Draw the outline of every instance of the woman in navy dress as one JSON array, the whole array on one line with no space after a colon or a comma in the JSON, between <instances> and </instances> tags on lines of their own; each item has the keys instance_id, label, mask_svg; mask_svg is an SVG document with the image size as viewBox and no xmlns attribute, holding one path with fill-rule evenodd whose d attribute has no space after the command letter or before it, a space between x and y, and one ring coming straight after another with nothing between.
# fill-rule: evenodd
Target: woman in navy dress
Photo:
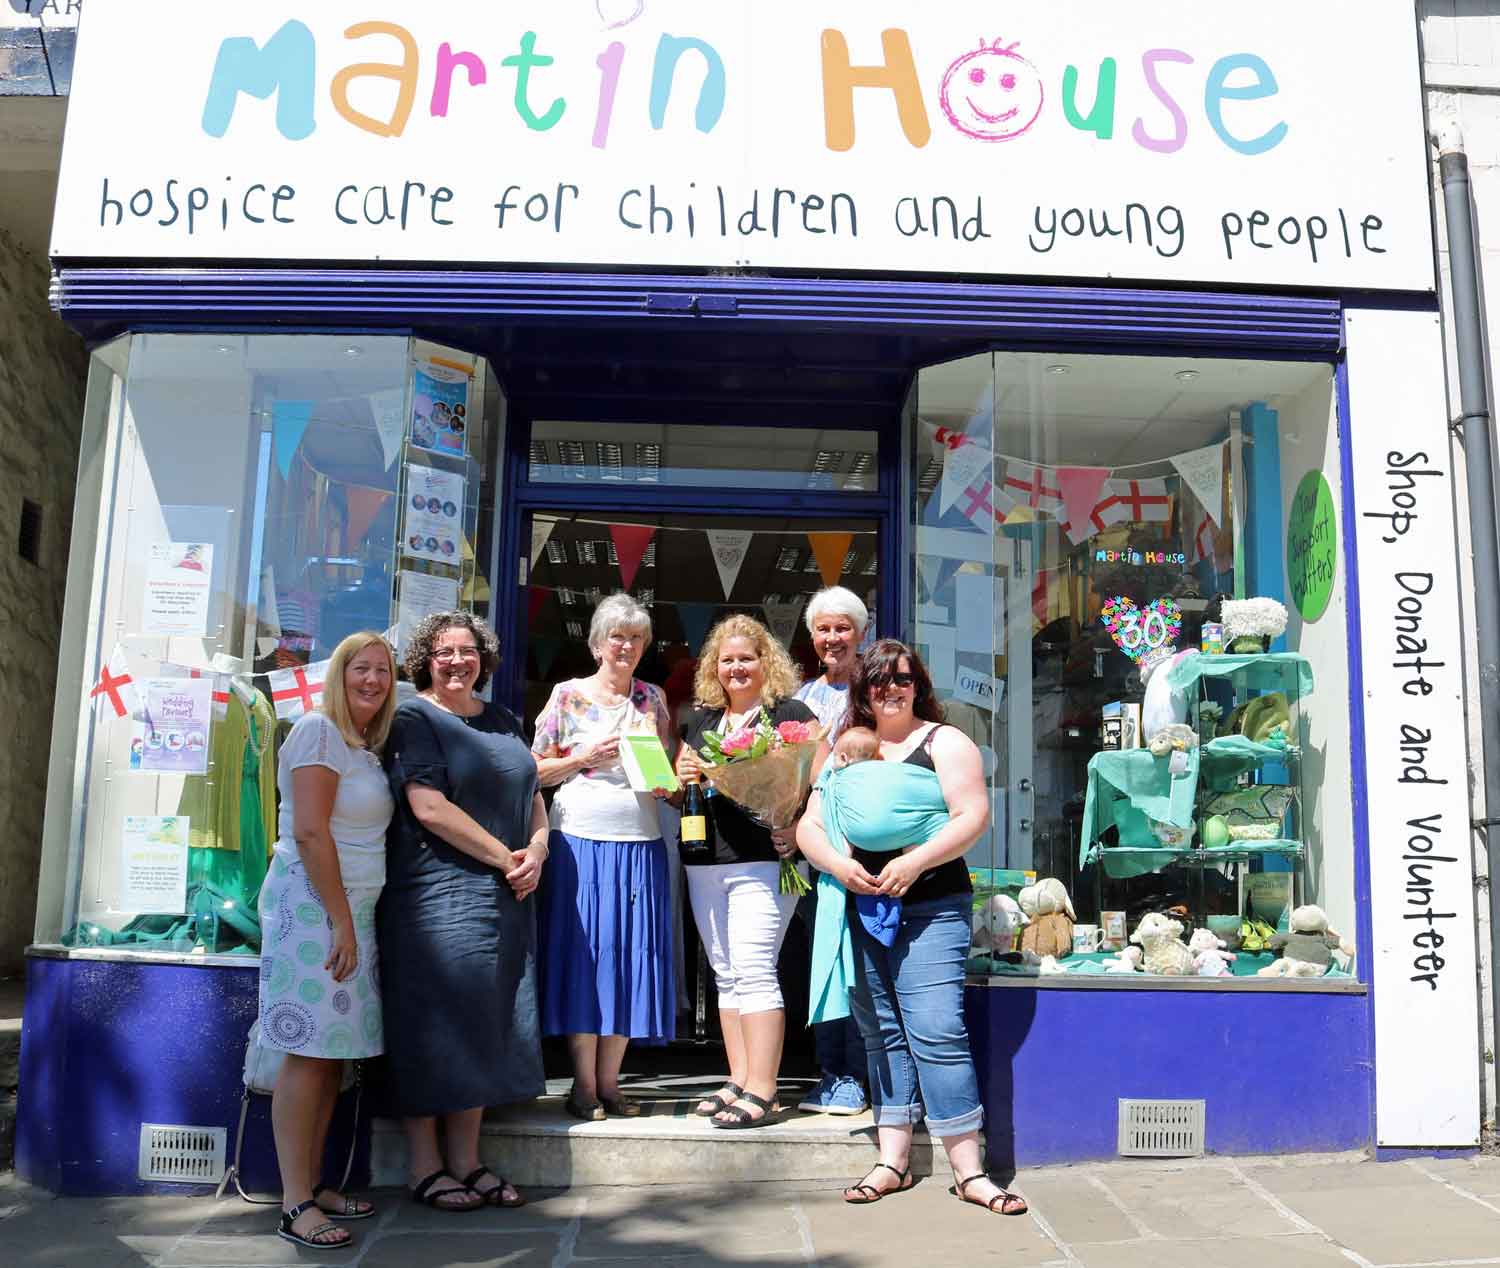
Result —
<instances>
[{"instance_id":1,"label":"woman in navy dress","mask_svg":"<svg viewBox=\"0 0 1500 1268\"><path fill-rule=\"evenodd\" d=\"M506 709L477 698L499 661L499 642L483 622L463 611L430 615L415 629L405 655L405 668L419 695L398 706L385 751L396 808L387 844L387 880L378 911L392 1110L406 1120L412 1198L447 1212L524 1204L514 1187L482 1166L477 1151L484 1107L535 1098L544 1088L536 999L534 903L525 901L537 886L548 851L548 827L534 761L515 718ZM446 1158L438 1146L437 1117L443 1118Z\"/></svg>"}]
</instances>

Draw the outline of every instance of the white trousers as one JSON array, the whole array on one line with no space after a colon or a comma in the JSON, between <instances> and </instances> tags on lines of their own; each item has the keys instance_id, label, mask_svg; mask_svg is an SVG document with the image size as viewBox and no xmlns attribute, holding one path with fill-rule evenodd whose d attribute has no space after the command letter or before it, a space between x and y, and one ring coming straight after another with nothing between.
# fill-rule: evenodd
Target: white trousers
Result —
<instances>
[{"instance_id":1,"label":"white trousers","mask_svg":"<svg viewBox=\"0 0 1500 1268\"><path fill-rule=\"evenodd\" d=\"M783 1000L777 973L777 958L796 905L796 896L779 893L779 864L773 861L684 867L694 919L716 978L720 1008L751 1014L783 1008Z\"/></svg>"}]
</instances>

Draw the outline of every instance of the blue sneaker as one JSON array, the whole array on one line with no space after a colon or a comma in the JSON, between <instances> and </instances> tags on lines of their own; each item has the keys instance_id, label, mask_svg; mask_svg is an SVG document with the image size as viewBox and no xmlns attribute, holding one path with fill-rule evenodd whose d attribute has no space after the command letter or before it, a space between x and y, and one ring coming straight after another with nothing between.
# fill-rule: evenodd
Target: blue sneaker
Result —
<instances>
[{"instance_id":1,"label":"blue sneaker","mask_svg":"<svg viewBox=\"0 0 1500 1268\"><path fill-rule=\"evenodd\" d=\"M868 1102L863 1086L854 1077L825 1075L806 1099L799 1103L798 1108L806 1112L818 1112L845 1116L861 1114L868 1107Z\"/></svg>"}]
</instances>

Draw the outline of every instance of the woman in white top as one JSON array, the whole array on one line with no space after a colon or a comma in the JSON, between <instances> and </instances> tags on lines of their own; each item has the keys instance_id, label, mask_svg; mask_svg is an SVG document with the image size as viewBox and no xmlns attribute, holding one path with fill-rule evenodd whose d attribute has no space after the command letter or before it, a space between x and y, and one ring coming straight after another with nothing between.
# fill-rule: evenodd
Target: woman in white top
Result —
<instances>
[{"instance_id":1,"label":"woman in white top","mask_svg":"<svg viewBox=\"0 0 1500 1268\"><path fill-rule=\"evenodd\" d=\"M630 1039L665 1044L675 1033L672 909L667 856L653 793L633 791L619 754L623 735L654 734L670 749L671 722L662 690L632 677L651 639L650 615L628 594L616 593L596 606L588 641L599 668L594 675L557 684L538 720L533 744L541 785L558 787L551 809L551 856L541 895L539 971L543 1033L567 1035L574 1068L574 1085L565 1105L569 1113L585 1120L638 1115L641 1108L620 1093L618 1074Z\"/></svg>"},{"instance_id":2,"label":"woman in white top","mask_svg":"<svg viewBox=\"0 0 1500 1268\"><path fill-rule=\"evenodd\" d=\"M345 638L335 650L327 668L320 709L301 716L281 746L278 763L279 821L273 861L259 898L262 938L259 1015L262 1044L286 1052L272 1102L272 1122L283 1186L281 1236L303 1245L329 1249L351 1245L350 1233L328 1221L367 1218L375 1208L315 1183L341 1078L342 1060L380 1055L383 1043L374 911L385 880L385 835L395 806L379 758L395 708L394 658L381 635L364 631Z\"/></svg>"}]
</instances>

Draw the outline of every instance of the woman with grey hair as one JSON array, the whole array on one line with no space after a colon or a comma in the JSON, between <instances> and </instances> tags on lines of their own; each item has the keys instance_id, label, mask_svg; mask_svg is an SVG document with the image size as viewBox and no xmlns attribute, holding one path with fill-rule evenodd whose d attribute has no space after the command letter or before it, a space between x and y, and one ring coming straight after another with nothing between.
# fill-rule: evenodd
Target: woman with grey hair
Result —
<instances>
[{"instance_id":1,"label":"woman with grey hair","mask_svg":"<svg viewBox=\"0 0 1500 1268\"><path fill-rule=\"evenodd\" d=\"M846 588L836 585L817 592L806 605L805 621L824 673L798 690L796 698L810 707L827 730L826 742L831 746L845 724L852 672L858 660L857 650L868 626L868 609L858 596ZM818 1084L798 1106L802 1111L846 1115L860 1114L869 1104L866 1088L867 1064L864 1040L851 1016L812 1025L816 1058L822 1075ZM811 939L816 907L813 894L800 901L798 912Z\"/></svg>"},{"instance_id":2,"label":"woman with grey hair","mask_svg":"<svg viewBox=\"0 0 1500 1268\"><path fill-rule=\"evenodd\" d=\"M640 1107L619 1091L620 1068L630 1040L665 1044L675 1034L672 907L667 855L655 800L668 790L633 791L618 752L624 735L655 734L670 751L672 741L670 715L661 689L633 677L652 636L650 614L630 595L617 592L598 603L589 629L589 645L598 667L593 675L556 684L538 720L532 747L543 787L557 787L551 810L551 863L540 903L542 1032L567 1036L574 1072L573 1087L564 1105L571 1115L586 1120L639 1115Z\"/></svg>"},{"instance_id":3,"label":"woman with grey hair","mask_svg":"<svg viewBox=\"0 0 1500 1268\"><path fill-rule=\"evenodd\" d=\"M484 622L463 610L435 613L418 624L406 648L403 665L418 694L397 707L386 746L386 765L397 809L387 840L387 878L377 914L392 1112L405 1120L411 1198L446 1212L525 1204L512 1185L483 1166L477 1150L484 1107L539 1097L545 1089L536 1007L534 905L523 901L536 888L547 856L547 822L535 765L514 715L478 696L499 664L499 641ZM444 1126L442 1146L436 1129L439 1116Z\"/></svg>"}]
</instances>

